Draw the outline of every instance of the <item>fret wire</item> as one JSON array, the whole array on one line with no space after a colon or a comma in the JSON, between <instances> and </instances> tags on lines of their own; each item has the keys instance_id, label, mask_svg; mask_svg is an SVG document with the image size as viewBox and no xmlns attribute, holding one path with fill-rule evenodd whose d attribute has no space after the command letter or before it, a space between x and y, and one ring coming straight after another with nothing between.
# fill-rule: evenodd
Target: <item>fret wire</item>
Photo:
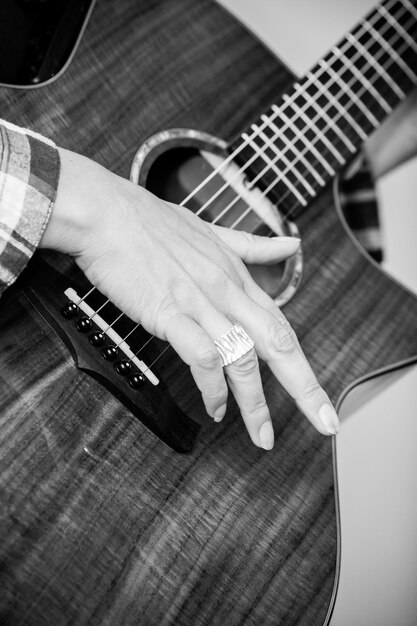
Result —
<instances>
[{"instance_id":1,"label":"fret wire","mask_svg":"<svg viewBox=\"0 0 417 626\"><path fill-rule=\"evenodd\" d=\"M267 195L273 188L274 184L270 184L266 189L262 191L263 195ZM280 201L283 202L289 197L289 193L288 192L281 196L280 197ZM295 212L293 211L288 211L286 214L287 217L291 217L291 215ZM277 181L279 180L275 181L275 185L280 181ZM299 207L295 207L296 210Z\"/></svg>"},{"instance_id":2,"label":"fret wire","mask_svg":"<svg viewBox=\"0 0 417 626\"><path fill-rule=\"evenodd\" d=\"M397 96L401 99L405 97L405 93L391 78L387 73L383 67L375 60L358 40L350 32L347 36L348 40L353 44L351 45L358 47L369 63L377 69L379 75L383 77L389 87L395 92Z\"/></svg>"},{"instance_id":3,"label":"fret wire","mask_svg":"<svg viewBox=\"0 0 417 626\"><path fill-rule=\"evenodd\" d=\"M385 66L389 73L380 71L374 71L370 78L388 104L392 106L405 97L404 89L409 90L411 84L415 82L415 78L412 72L405 73L398 63L393 63L393 56L387 52L387 45L383 45L375 39L370 46L377 49L371 59L369 54L363 54L361 61L368 61L365 67L360 68L364 79L368 80L367 74L369 69L372 69L371 64L376 68ZM393 35L389 40L391 44L396 45L399 50L398 43L400 41L401 49L404 53L404 57L403 64L405 64L406 54L412 52L402 38L387 24L384 29L381 29L381 33L388 29L392 31ZM363 43L356 37L359 42L358 49L362 43L362 48L361 52L363 52ZM377 100L379 106L385 109L383 103ZM369 27L367 23L365 26L369 33ZM396 59L400 58L396 52ZM413 24L415 28L417 25Z\"/></svg>"},{"instance_id":4,"label":"fret wire","mask_svg":"<svg viewBox=\"0 0 417 626\"><path fill-rule=\"evenodd\" d=\"M403 4L407 6L409 10L414 16L416 19L417 17L417 10L415 6L409 1L411 0L401 0Z\"/></svg>"},{"instance_id":5,"label":"fret wire","mask_svg":"<svg viewBox=\"0 0 417 626\"><path fill-rule=\"evenodd\" d=\"M323 72L317 72L317 77L316 75L317 79ZM341 72L337 75L343 77L344 72ZM356 55L355 55L354 59L356 59L359 53ZM369 64L366 64L366 67L369 67ZM378 57L381 55L377 55ZM315 76L313 75L312 75L313 77ZM328 82L326 85L327 86ZM340 104L339 107L340 109ZM330 65L329 63L328 65ZM348 67L347 69L349 69ZM334 82L336 82L335 80ZM311 76L311 73L310 74Z\"/></svg>"},{"instance_id":6,"label":"fret wire","mask_svg":"<svg viewBox=\"0 0 417 626\"><path fill-rule=\"evenodd\" d=\"M263 151L260 147L255 144L252 140L249 140L249 144L259 155L265 162L268 166L268 171L274 171L281 179L292 192L305 207L307 204L306 200L302 196L296 189L286 175L286 173L282 173L275 165L274 161L269 158Z\"/></svg>"},{"instance_id":7,"label":"fret wire","mask_svg":"<svg viewBox=\"0 0 417 626\"><path fill-rule=\"evenodd\" d=\"M384 6L380 6L377 10L390 24L400 35L404 39L405 39L413 50L417 52L417 44L401 26L395 18L386 10Z\"/></svg>"},{"instance_id":8,"label":"fret wire","mask_svg":"<svg viewBox=\"0 0 417 626\"><path fill-rule=\"evenodd\" d=\"M237 201L242 198L238 195L233 201L228 204L222 212L222 216L235 205ZM258 175L252 182L251 180L250 187L252 187L254 183L255 185L255 180L256 182L259 180L260 176ZM282 171L281 173L281 178L280 178L275 181L273 186L275 185L282 180ZM335 173L332 167L330 172L327 166L328 173L329 173L333 176ZM284 199L288 198L289 193L288 192L284 194ZM283 171L284 174L288 173L288 169ZM263 172L267 171L268 169L269 168L264 168ZM271 186L267 188L270 190ZM216 221L218 221L218 217L217 216ZM276 111L278 116L279 112ZM274 108L277 105L273 105ZM379 127L379 123L377 123L378 125ZM274 159L275 163L276 159ZM241 168L244 169L246 168Z\"/></svg>"},{"instance_id":9,"label":"fret wire","mask_svg":"<svg viewBox=\"0 0 417 626\"><path fill-rule=\"evenodd\" d=\"M366 19L363 26L371 33L374 38L386 51L396 62L401 68L409 77L412 82L417 81L417 76L411 69L388 43Z\"/></svg>"},{"instance_id":10,"label":"fret wire","mask_svg":"<svg viewBox=\"0 0 417 626\"><path fill-rule=\"evenodd\" d=\"M284 193L284 195L280 197L281 202L283 202L287 199L289 195L288 193ZM268 193L274 187L270 186L268 188L264 193ZM287 214L288 218L291 214L291 212L288 212ZM278 182L280 181L276 181L276 183ZM379 127L379 122L378 125Z\"/></svg>"},{"instance_id":11,"label":"fret wire","mask_svg":"<svg viewBox=\"0 0 417 626\"><path fill-rule=\"evenodd\" d=\"M321 156L321 161L325 168L332 177L336 173L327 162ZM259 174L249 183L251 188L261 177ZM234 201L233 201L227 205L226 209L230 208L240 199L237 196ZM281 199L281 201L285 200L289 196L288 190ZM261 176L269 169L266 166L263 171L262 169ZM279 114L279 110L274 104L273 107L274 109L276 107L277 117ZM283 178L278 178L275 182L276 185ZM286 174L289 171L284 169L282 173ZM267 188L270 190L272 188L271 186ZM316 120L318 116L312 119ZM328 107L332 104L329 102ZM318 136L315 141L319 140ZM296 105L292 102L292 106ZM377 122L377 126L379 126L379 122ZM303 112L302 111L299 107L299 111ZM274 158L274 163L276 160ZM329 167L331 168L329 171ZM223 212L224 215L224 209ZM311 146L311 141L310 144Z\"/></svg>"},{"instance_id":12,"label":"fret wire","mask_svg":"<svg viewBox=\"0 0 417 626\"><path fill-rule=\"evenodd\" d=\"M317 125L315 122L321 119L320 115L317 115L313 118L309 118L306 114L305 110L294 101L291 106L296 109L298 119L302 119L305 123L307 128L311 129L314 127L314 132L318 140L325 144L334 155L341 165L345 165L345 161L340 154L327 138L323 132ZM323 157L323 165L330 175L334 175L335 171L327 161ZM285 94L283 97L285 103L288 103L289 97Z\"/></svg>"},{"instance_id":13,"label":"fret wire","mask_svg":"<svg viewBox=\"0 0 417 626\"><path fill-rule=\"evenodd\" d=\"M336 99L338 98L332 98L332 94L327 90L326 85L320 82L316 82L315 85L331 105L338 109L340 114L339 119L347 118L349 120L349 124L361 139L363 141L367 140L367 135L357 123L354 118L350 115L349 111Z\"/></svg>"},{"instance_id":14,"label":"fret wire","mask_svg":"<svg viewBox=\"0 0 417 626\"><path fill-rule=\"evenodd\" d=\"M295 145L287 145L287 150L291 150L297 153L305 166L316 180L320 186L325 187L325 181L316 170L304 156L304 154L295 148ZM286 127L290 129L298 139L303 142L308 149L309 146L304 135L292 121L288 118L283 110L281 112L281 118L285 120ZM279 137L283 142L286 141L286 135L280 133L280 129L272 122L270 122L270 127L274 132L276 137ZM312 145L313 152L315 152L318 158L322 158L320 154ZM279 108L275 105L272 106L277 108L277 112L279 115ZM260 119L266 118L266 115L262 115Z\"/></svg>"},{"instance_id":15,"label":"fret wire","mask_svg":"<svg viewBox=\"0 0 417 626\"><path fill-rule=\"evenodd\" d=\"M336 100L338 99L334 98L333 103L340 111L340 103ZM338 74L339 77L343 77L344 72L342 72ZM320 85L323 83L319 82L316 84ZM393 64L391 58L391 65ZM310 83L312 82L310 77ZM364 138L363 135L362 133L362 138ZM319 73L318 71L317 76ZM336 82L336 81L337 80L333 81ZM416 80L412 81L415 82L415 81ZM340 84L340 79L339 82ZM327 86L327 83L326 84ZM379 123L378 124L379 126Z\"/></svg>"},{"instance_id":16,"label":"fret wire","mask_svg":"<svg viewBox=\"0 0 417 626\"><path fill-rule=\"evenodd\" d=\"M296 90L307 102L309 104L327 121L327 126L333 130L339 137L352 154L357 151L349 139L343 132L335 123L335 121L330 118L326 111L319 107L317 101L309 94L307 90L301 92L302 86L298 83L294 84Z\"/></svg>"},{"instance_id":17,"label":"fret wire","mask_svg":"<svg viewBox=\"0 0 417 626\"><path fill-rule=\"evenodd\" d=\"M379 123L372 114L371 114L374 119L374 121L371 125L375 127L375 122L379 127ZM287 104L291 105L291 103L288 98L287 100ZM342 85L342 89L341 91L342 93L345 92ZM317 76L318 75L324 72L317 72ZM363 107L363 106L362 106L362 110L366 116L365 110L364 112ZM361 108L361 105L359 104L358 103L358 107ZM337 81L333 81L333 83L336 82L341 82L336 80ZM356 56L360 54L358 53L356 53ZM355 100L355 93L353 99ZM354 92L350 91L351 94ZM274 104L273 109L275 106ZM294 97L293 95L292 98Z\"/></svg>"},{"instance_id":18,"label":"fret wire","mask_svg":"<svg viewBox=\"0 0 417 626\"><path fill-rule=\"evenodd\" d=\"M220 172L222 168L228 165L232 160L236 160L236 158L239 154L247 145L244 141L239 146L234 149L226 158L223 163L210 173L210 175L205 179L193 190L190 193L180 204L180 206L185 206L187 202L211 180L216 175ZM370 18L374 19L376 15L375 11ZM264 129L265 125L260 128ZM275 119L274 115L271 119ZM388 5L391 1L387 3Z\"/></svg>"},{"instance_id":19,"label":"fret wire","mask_svg":"<svg viewBox=\"0 0 417 626\"><path fill-rule=\"evenodd\" d=\"M290 195L287 193L282 197L281 195L281 201L284 201ZM264 193L265 195L272 189L271 185L268 189L263 191L263 195ZM390 67L392 66L395 61L395 60L391 59ZM402 45L400 49L400 52L402 52L404 47L404 45ZM390 43L394 40L392 36L389 41ZM412 82L416 83L415 78L413 74L413 80ZM398 37L395 41L395 43L399 42ZM369 24L369 20L366 20L367 24ZM278 107L276 111L278 114ZM291 213L286 214L289 216ZM410 20L408 20L407 23L408 24ZM358 26L361 27L361 25Z\"/></svg>"},{"instance_id":20,"label":"fret wire","mask_svg":"<svg viewBox=\"0 0 417 626\"><path fill-rule=\"evenodd\" d=\"M308 87L309 92L314 87L317 91L319 83L324 83L325 89L323 95L327 94L331 103L338 102L340 106L334 107L339 110L333 113L335 119L339 122L357 146L359 137L363 138L363 133L357 132L357 128L350 132L350 124L342 111L350 109L351 115L366 134L370 132L368 126L375 127L381 117L386 115L386 111L380 106L379 101L373 99L363 80L359 80L356 73L352 69L352 63L344 63L341 57L332 56L332 60L325 58L318 63L322 71L313 87ZM364 72L370 67L366 64L361 67ZM355 64L364 60L354 57ZM378 80L377 76L374 80Z\"/></svg>"},{"instance_id":21,"label":"fret wire","mask_svg":"<svg viewBox=\"0 0 417 626\"><path fill-rule=\"evenodd\" d=\"M280 180L278 177L277 179L270 184L266 189L262 191L263 196L267 195ZM287 192L280 196L280 200L283 202L287 199L289 195L289 191L285 191ZM252 182L250 183L255 183L256 179L260 177L259 176L254 178ZM287 214L288 218L291 214L291 212L288 212Z\"/></svg>"},{"instance_id":22,"label":"fret wire","mask_svg":"<svg viewBox=\"0 0 417 626\"><path fill-rule=\"evenodd\" d=\"M370 110L365 106L357 95L351 89L348 83L344 82L342 78L337 74L329 64L324 61L320 61L320 63L326 71L330 72L334 77L334 81L340 85L343 93L348 93L352 101L361 109L364 114L376 129L379 125L378 121ZM347 90L344 88L347 87Z\"/></svg>"},{"instance_id":23,"label":"fret wire","mask_svg":"<svg viewBox=\"0 0 417 626\"><path fill-rule=\"evenodd\" d=\"M324 162L322 157L320 157L319 153L317 153L322 163L327 170L332 176L335 173L332 167L330 171L329 169L329 164L328 166L327 162ZM316 117L312 119L315 121L316 119L320 119L319 116L314 116ZM264 168L263 172L267 171L268 168ZM330 101L327 106L329 106L331 105ZM284 170L285 174L288 170ZM276 106L277 105L273 105L274 109ZM310 122L311 120L309 119L308 121ZM275 158L274 163L276 160ZM257 179L259 178L258 176Z\"/></svg>"},{"instance_id":24,"label":"fret wire","mask_svg":"<svg viewBox=\"0 0 417 626\"><path fill-rule=\"evenodd\" d=\"M288 197L289 194L287 190L287 194L286 192L285 197ZM233 202L228 205L228 207L229 207L234 204ZM276 105L273 105L273 108L276 108ZM267 116L263 116L263 119L267 118L265 117ZM275 110L276 113L279 113L277 112L279 111ZM377 122L377 123L379 127L379 122ZM284 170L285 174L287 170ZM275 182L276 185L276 182L280 182L278 181ZM236 201L238 199L237 197ZM366 139L366 134L365 137ZM252 182L254 182L253 180Z\"/></svg>"},{"instance_id":25,"label":"fret wire","mask_svg":"<svg viewBox=\"0 0 417 626\"><path fill-rule=\"evenodd\" d=\"M380 93L378 93L372 84L365 76L362 72L355 67L346 56L343 52L341 52L336 46L332 48L332 53L340 58L345 59L346 64L351 72L355 74L359 80L363 80L366 84L368 91L372 93L375 99L381 106L385 111L388 114L392 112L392 108L386 101Z\"/></svg>"},{"instance_id":26,"label":"fret wire","mask_svg":"<svg viewBox=\"0 0 417 626\"><path fill-rule=\"evenodd\" d=\"M270 150L274 151L277 156L284 161L285 164L296 177L305 188L312 197L316 197L316 192L304 177L298 170L294 165L297 161L290 162L286 156L286 152L292 150L288 146L284 151L280 151L276 145L273 140L274 138L270 138L263 132L258 136L263 139L265 144Z\"/></svg>"},{"instance_id":27,"label":"fret wire","mask_svg":"<svg viewBox=\"0 0 417 626\"><path fill-rule=\"evenodd\" d=\"M359 57L360 59L360 55L357 51L356 53L351 60L351 64ZM323 71L317 71L316 74L316 78L318 78L322 75ZM340 53L341 51L343 55L344 54L343 50L345 46L345 45L341 44L343 45L339 47ZM363 29L364 25L360 25L358 28L357 32L359 33ZM381 52L376 55L376 58L379 58L381 56ZM369 63L367 63L365 67L367 68L369 67ZM311 71L309 76L314 76ZM388 26L389 28L388 24L384 30L383 28L384 32ZM343 76L343 72L338 75ZM367 24L369 24L369 20L367 20ZM352 71L351 67L347 69L349 69ZM340 109L340 103L338 106L339 106Z\"/></svg>"}]
</instances>

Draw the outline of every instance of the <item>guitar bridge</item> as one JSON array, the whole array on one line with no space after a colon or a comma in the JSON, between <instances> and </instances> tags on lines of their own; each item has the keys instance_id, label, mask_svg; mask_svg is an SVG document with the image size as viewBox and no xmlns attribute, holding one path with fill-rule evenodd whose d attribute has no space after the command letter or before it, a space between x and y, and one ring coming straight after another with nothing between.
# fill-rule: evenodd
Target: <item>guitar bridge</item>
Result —
<instances>
[{"instance_id":1,"label":"guitar bridge","mask_svg":"<svg viewBox=\"0 0 417 626\"><path fill-rule=\"evenodd\" d=\"M157 377L145 363L134 354L126 341L112 328L111 324L107 323L86 301L81 298L73 288L69 288L64 292L68 299L75 305L76 309L72 307L64 307L63 312L64 317L70 318L73 311L81 310L86 315L82 318L83 324L81 324L79 319L78 330L83 331L84 324L86 332L90 330L93 323L98 327L99 331L90 333L89 338L91 345L102 348L101 352L103 357L108 359L112 352L109 348L113 347L115 350L115 358L117 358L117 352L120 351L126 358L125 365L128 370L134 367L154 385L158 385L159 381ZM110 343L104 349L106 338Z\"/></svg>"},{"instance_id":2,"label":"guitar bridge","mask_svg":"<svg viewBox=\"0 0 417 626\"><path fill-rule=\"evenodd\" d=\"M145 426L169 446L178 452L190 452L194 446L200 426L180 409L174 401L162 379L138 356L154 339L143 329L130 320L108 301L97 305L97 299L105 299L96 289L90 305L85 298L80 298L75 284L58 272L36 253L24 275L26 279L24 292L29 301L67 347L77 367L98 381L110 392ZM109 307L111 316L115 321L108 323L100 313L105 307ZM89 291L84 276L77 270L82 290ZM133 327L136 338L134 346L126 341L128 335L134 336ZM152 363L158 360L154 350ZM159 356L164 353L158 346Z\"/></svg>"}]
</instances>

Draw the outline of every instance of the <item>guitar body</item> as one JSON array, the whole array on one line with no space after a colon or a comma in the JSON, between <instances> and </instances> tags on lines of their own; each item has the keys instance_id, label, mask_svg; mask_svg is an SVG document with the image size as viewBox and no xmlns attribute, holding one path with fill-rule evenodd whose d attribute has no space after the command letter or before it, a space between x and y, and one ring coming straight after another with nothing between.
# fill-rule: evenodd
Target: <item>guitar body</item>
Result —
<instances>
[{"instance_id":1,"label":"guitar body","mask_svg":"<svg viewBox=\"0 0 417 626\"><path fill-rule=\"evenodd\" d=\"M50 328L28 298L24 277L0 300L0 484L2 497L0 617L6 624L142 624L209 625L324 624L329 620L336 592L339 562L337 491L333 442L314 431L264 367L262 374L276 434L275 450L266 453L252 446L232 401L221 426L204 417L203 407L186 371L173 356L165 381L183 412L202 425L195 449L185 456L173 451L150 432L104 386L76 367L67 346ZM291 73L230 17L209 0L181 0L174 2L99 1L72 63L60 78L46 86L24 91L1 88L0 116L54 138L57 144L90 157L126 178L136 151L150 135L171 128L194 128L229 142L292 83ZM302 285L284 309L323 386L335 402L359 379L417 357L417 301L368 260L349 235L330 189L296 220L303 242L304 265Z\"/></svg>"}]
</instances>

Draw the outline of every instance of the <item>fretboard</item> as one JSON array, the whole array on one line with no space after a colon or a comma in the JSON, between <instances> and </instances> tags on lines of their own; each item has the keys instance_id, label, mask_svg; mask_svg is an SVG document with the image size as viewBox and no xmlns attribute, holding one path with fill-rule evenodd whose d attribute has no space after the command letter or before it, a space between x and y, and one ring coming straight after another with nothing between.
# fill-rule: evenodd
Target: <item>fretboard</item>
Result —
<instances>
[{"instance_id":1,"label":"fretboard","mask_svg":"<svg viewBox=\"0 0 417 626\"><path fill-rule=\"evenodd\" d=\"M248 179L259 187L287 212L293 213L305 206L349 163L367 138L405 97L417 83L417 0L386 0L370 13L321 60L275 104L233 143L231 150L236 152L235 161L244 168Z\"/></svg>"}]
</instances>

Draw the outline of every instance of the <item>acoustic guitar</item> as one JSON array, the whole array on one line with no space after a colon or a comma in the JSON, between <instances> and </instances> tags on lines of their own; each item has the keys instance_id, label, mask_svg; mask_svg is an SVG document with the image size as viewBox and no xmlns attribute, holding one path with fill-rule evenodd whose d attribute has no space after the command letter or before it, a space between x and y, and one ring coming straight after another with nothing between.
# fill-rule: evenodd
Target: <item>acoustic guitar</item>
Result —
<instances>
[{"instance_id":1,"label":"acoustic guitar","mask_svg":"<svg viewBox=\"0 0 417 626\"><path fill-rule=\"evenodd\" d=\"M1 576L0 621L5 624L145 624L205 625L328 624L337 591L340 545L334 441L316 432L264 367L261 372L277 438L273 451L267 453L252 446L232 399L220 426L208 419L188 371L171 349L125 318L88 285L69 259L50 253L35 256L21 277L0 301L0 391ZM339 174L349 169L363 142L417 82L417 4L415 0L384 0L299 81L227 13L209 0L99 1L94 10L70 65L45 84L24 89L1 87L0 116L54 138L57 144L76 151L217 223L258 233L300 233L302 250L282 267L250 268L255 278L285 310L322 385L336 403L361 380L417 360L417 299L385 275L351 237L339 206Z\"/></svg>"}]
</instances>

